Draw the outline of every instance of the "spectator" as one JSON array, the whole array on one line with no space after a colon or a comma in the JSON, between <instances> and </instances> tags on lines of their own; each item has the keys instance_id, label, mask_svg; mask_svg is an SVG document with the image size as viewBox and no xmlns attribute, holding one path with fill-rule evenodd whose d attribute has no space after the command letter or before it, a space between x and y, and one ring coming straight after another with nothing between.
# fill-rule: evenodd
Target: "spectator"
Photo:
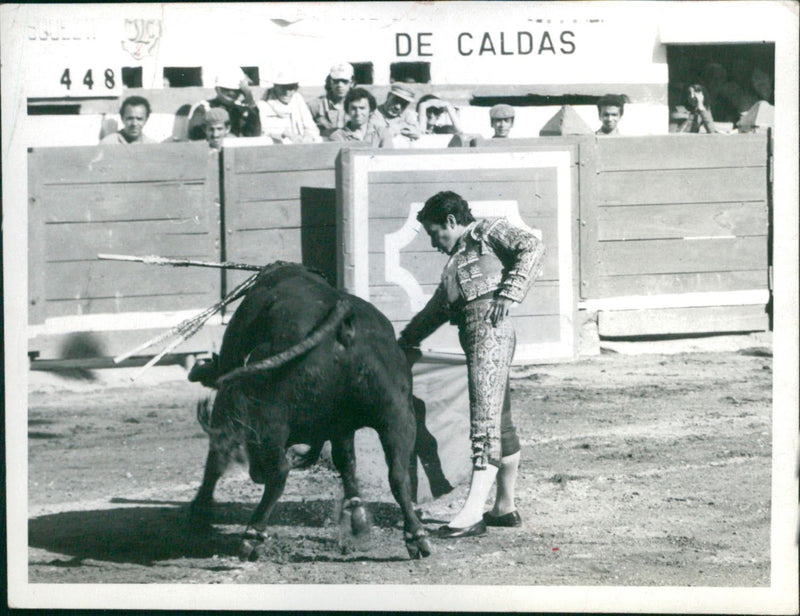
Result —
<instances>
[{"instance_id":1,"label":"spectator","mask_svg":"<svg viewBox=\"0 0 800 616\"><path fill-rule=\"evenodd\" d=\"M705 128L706 132L711 133L715 133L719 132L715 126L711 111L706 105L707 95L705 88L700 84L691 84L686 89L683 104L688 112L687 116L678 127L676 132L684 132L699 133L701 126Z\"/></svg>"},{"instance_id":2,"label":"spectator","mask_svg":"<svg viewBox=\"0 0 800 616\"><path fill-rule=\"evenodd\" d=\"M760 100L764 100L771 104L774 104L774 91L771 76L759 67L754 67L751 76L750 84L752 89Z\"/></svg>"},{"instance_id":3,"label":"spectator","mask_svg":"<svg viewBox=\"0 0 800 616\"><path fill-rule=\"evenodd\" d=\"M157 142L143 133L143 129L149 118L151 111L149 101L142 96L130 96L123 101L119 112L124 126L121 131L110 133L101 139L100 144L121 144L125 145L132 144L155 143Z\"/></svg>"},{"instance_id":4,"label":"spectator","mask_svg":"<svg viewBox=\"0 0 800 616\"><path fill-rule=\"evenodd\" d=\"M356 85L353 78L354 68L348 63L343 63L332 66L326 80L325 86L326 94L312 100L308 104L312 117L317 126L322 137L327 137L336 130L344 127L347 118L344 106L344 99L351 88Z\"/></svg>"},{"instance_id":5,"label":"spectator","mask_svg":"<svg viewBox=\"0 0 800 616\"><path fill-rule=\"evenodd\" d=\"M417 140L420 135L417 118L414 112L408 109L410 104L415 99L415 94L407 88L394 84L391 88L384 103L378 107L374 115L376 123L387 127L393 136L402 136L411 140Z\"/></svg>"},{"instance_id":6,"label":"spectator","mask_svg":"<svg viewBox=\"0 0 800 616\"><path fill-rule=\"evenodd\" d=\"M263 134L272 137L277 143L309 143L321 141L319 129L315 123L308 106L299 91L299 81L296 75L289 71L282 71L273 79L273 87L266 91L258 105Z\"/></svg>"},{"instance_id":7,"label":"spectator","mask_svg":"<svg viewBox=\"0 0 800 616\"><path fill-rule=\"evenodd\" d=\"M598 115L602 125L594 134L601 136L619 136L618 124L624 113L625 95L606 94L597 101Z\"/></svg>"},{"instance_id":8,"label":"spectator","mask_svg":"<svg viewBox=\"0 0 800 616\"><path fill-rule=\"evenodd\" d=\"M717 116L717 120L732 122L738 121L740 114L733 102L729 100L728 95L729 92L727 71L723 66L717 63L709 63L704 68L702 72L702 82L706 88L706 94L705 105L710 108L714 109L714 115ZM683 98L685 86L680 87L679 97Z\"/></svg>"},{"instance_id":9,"label":"spectator","mask_svg":"<svg viewBox=\"0 0 800 616\"><path fill-rule=\"evenodd\" d=\"M261 125L258 113L248 78L239 68L219 73L215 79L216 98L195 103L188 113L189 121L188 136L189 140L206 140L206 135L204 118L206 113L212 108L222 108L226 110L229 116L230 134L239 137L258 137L261 133Z\"/></svg>"},{"instance_id":10,"label":"spectator","mask_svg":"<svg viewBox=\"0 0 800 616\"><path fill-rule=\"evenodd\" d=\"M422 134L456 134L463 133L456 110L450 102L441 99L437 96L433 94L428 94L420 98L416 108L417 114L419 121L419 132ZM448 116L449 122L445 121L444 114Z\"/></svg>"},{"instance_id":11,"label":"spectator","mask_svg":"<svg viewBox=\"0 0 800 616\"><path fill-rule=\"evenodd\" d=\"M505 104L500 104L493 106L490 110L490 122L494 131L493 138L509 138L510 132L513 127L515 118L515 111L512 106Z\"/></svg>"},{"instance_id":12,"label":"spectator","mask_svg":"<svg viewBox=\"0 0 800 616\"><path fill-rule=\"evenodd\" d=\"M374 113L377 105L374 97L366 89L357 87L350 90L344 100L344 106L348 116L348 120L343 128L335 131L329 137L329 141L361 141L370 143L372 147L393 148L392 135L388 128L377 125L374 119Z\"/></svg>"},{"instance_id":13,"label":"spectator","mask_svg":"<svg viewBox=\"0 0 800 616\"><path fill-rule=\"evenodd\" d=\"M223 108L212 108L205 114L204 125L206 136L209 146L213 149L218 150L222 148L224 138L227 136L230 130L230 118L228 112Z\"/></svg>"},{"instance_id":14,"label":"spectator","mask_svg":"<svg viewBox=\"0 0 800 616\"><path fill-rule=\"evenodd\" d=\"M752 89L753 75L753 64L746 58L737 56L732 65L730 71L730 78L727 82L715 87L715 98L720 97L724 98L732 110L732 118L735 123L739 122L743 115L759 100L759 96Z\"/></svg>"}]
</instances>

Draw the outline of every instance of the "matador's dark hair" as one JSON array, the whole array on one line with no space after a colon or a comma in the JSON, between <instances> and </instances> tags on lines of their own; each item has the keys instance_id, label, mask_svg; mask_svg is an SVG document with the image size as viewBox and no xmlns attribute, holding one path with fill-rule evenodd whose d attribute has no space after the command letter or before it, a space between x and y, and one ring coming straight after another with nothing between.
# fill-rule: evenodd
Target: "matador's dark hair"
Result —
<instances>
[{"instance_id":1,"label":"matador's dark hair","mask_svg":"<svg viewBox=\"0 0 800 616\"><path fill-rule=\"evenodd\" d=\"M467 202L461 196L454 192L450 191L442 191L431 197L426 201L423 207L417 214L417 220L420 222L427 222L442 225L446 222L448 215L453 215L457 223L461 225L466 225L475 221L474 217Z\"/></svg>"}]
</instances>

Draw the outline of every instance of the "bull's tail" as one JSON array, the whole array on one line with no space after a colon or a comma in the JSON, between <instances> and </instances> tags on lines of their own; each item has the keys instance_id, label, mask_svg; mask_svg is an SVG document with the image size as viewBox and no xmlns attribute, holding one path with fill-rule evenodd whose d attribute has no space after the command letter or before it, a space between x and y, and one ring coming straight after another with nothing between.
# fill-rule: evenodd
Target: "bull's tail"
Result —
<instances>
[{"instance_id":1,"label":"bull's tail","mask_svg":"<svg viewBox=\"0 0 800 616\"><path fill-rule=\"evenodd\" d=\"M314 348L335 330L348 315L353 307L347 299L339 299L333 309L319 326L305 339L289 348L263 360L232 370L218 379L216 383L218 387L224 383L232 380L275 369L308 352Z\"/></svg>"}]
</instances>

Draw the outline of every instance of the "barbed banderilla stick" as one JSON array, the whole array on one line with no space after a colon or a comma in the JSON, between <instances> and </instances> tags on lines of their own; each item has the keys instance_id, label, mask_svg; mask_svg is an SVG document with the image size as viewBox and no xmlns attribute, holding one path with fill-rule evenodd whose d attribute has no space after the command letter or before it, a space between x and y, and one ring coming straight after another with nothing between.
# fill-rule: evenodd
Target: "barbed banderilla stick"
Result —
<instances>
[{"instance_id":1,"label":"barbed banderilla stick","mask_svg":"<svg viewBox=\"0 0 800 616\"><path fill-rule=\"evenodd\" d=\"M175 267L201 267L221 269L232 269L250 271L260 271L262 266L243 263L229 262L212 262L182 259L175 259L153 255L141 257L129 255L107 254L97 254L98 259L105 260L136 262L155 265L167 265Z\"/></svg>"},{"instance_id":2,"label":"barbed banderilla stick","mask_svg":"<svg viewBox=\"0 0 800 616\"><path fill-rule=\"evenodd\" d=\"M147 363L140 372L132 378L135 379L170 351L199 331L208 319L221 310L225 306L238 299L246 293L248 289L255 284L258 274L254 274L237 286L221 300L193 317L183 321L169 330L145 342L133 349L114 358L114 363L119 363L143 350L168 339L174 336L178 336L177 340L172 343L163 351Z\"/></svg>"}]
</instances>

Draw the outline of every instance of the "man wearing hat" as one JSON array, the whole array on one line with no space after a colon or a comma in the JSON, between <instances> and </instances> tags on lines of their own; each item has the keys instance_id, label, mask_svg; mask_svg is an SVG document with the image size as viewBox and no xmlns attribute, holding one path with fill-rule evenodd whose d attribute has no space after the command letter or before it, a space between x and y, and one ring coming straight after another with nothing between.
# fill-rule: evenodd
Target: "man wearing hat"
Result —
<instances>
[{"instance_id":1,"label":"man wearing hat","mask_svg":"<svg viewBox=\"0 0 800 616\"><path fill-rule=\"evenodd\" d=\"M490 110L490 119L491 125L494 131L493 138L508 138L514 123L515 111L512 106L505 104L499 104L494 106Z\"/></svg>"},{"instance_id":2,"label":"man wearing hat","mask_svg":"<svg viewBox=\"0 0 800 616\"><path fill-rule=\"evenodd\" d=\"M205 115L204 126L207 142L212 149L218 150L222 147L224 138L227 136L230 130L230 118L228 112L223 108L219 107L210 109Z\"/></svg>"},{"instance_id":3,"label":"man wearing hat","mask_svg":"<svg viewBox=\"0 0 800 616\"><path fill-rule=\"evenodd\" d=\"M247 77L241 69L236 67L219 72L215 79L215 89L217 97L197 103L190 109L188 116L189 120L188 139L193 140L206 140L205 121L205 115L210 109L217 108L225 109L229 117L230 134L241 137L255 137L261 135L261 126L258 110Z\"/></svg>"},{"instance_id":4,"label":"man wearing hat","mask_svg":"<svg viewBox=\"0 0 800 616\"><path fill-rule=\"evenodd\" d=\"M414 92L400 84L393 84L390 89L385 102L378 107L374 115L376 124L387 127L391 132L393 136L403 136L411 140L416 140L420 136L418 124L418 120L415 116L414 112L409 110L410 103L414 100L415 96Z\"/></svg>"},{"instance_id":5,"label":"man wearing hat","mask_svg":"<svg viewBox=\"0 0 800 616\"><path fill-rule=\"evenodd\" d=\"M346 114L344 108L344 99L351 88L355 86L353 65L347 63L340 63L331 67L325 83L326 94L312 100L308 104L313 119L323 137L327 137L336 130L344 127L346 120Z\"/></svg>"},{"instance_id":6,"label":"man wearing hat","mask_svg":"<svg viewBox=\"0 0 800 616\"><path fill-rule=\"evenodd\" d=\"M321 141L319 130L312 117L308 106L299 91L299 77L289 69L280 72L273 77L273 87L267 90L258 105L263 134L272 137L277 143L308 143Z\"/></svg>"}]
</instances>

